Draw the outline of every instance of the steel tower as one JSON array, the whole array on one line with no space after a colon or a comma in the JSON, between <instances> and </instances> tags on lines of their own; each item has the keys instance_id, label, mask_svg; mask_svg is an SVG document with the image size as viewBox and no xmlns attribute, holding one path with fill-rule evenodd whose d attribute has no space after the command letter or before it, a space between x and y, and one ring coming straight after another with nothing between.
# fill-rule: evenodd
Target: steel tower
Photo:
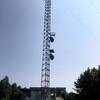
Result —
<instances>
[{"instance_id":1,"label":"steel tower","mask_svg":"<svg viewBox=\"0 0 100 100\"><path fill-rule=\"evenodd\" d=\"M42 58L42 63L41 78L41 90L42 88L41 93L41 100L49 100L50 98L49 97L50 95L49 94L50 80L50 60L53 60L54 59L53 52L54 54L54 50L50 48L50 45L53 41L54 43L54 38L55 34L51 32L51 0L45 0L45 8L44 19L44 23L43 38L43 49L42 53L43 51Z\"/></svg>"}]
</instances>

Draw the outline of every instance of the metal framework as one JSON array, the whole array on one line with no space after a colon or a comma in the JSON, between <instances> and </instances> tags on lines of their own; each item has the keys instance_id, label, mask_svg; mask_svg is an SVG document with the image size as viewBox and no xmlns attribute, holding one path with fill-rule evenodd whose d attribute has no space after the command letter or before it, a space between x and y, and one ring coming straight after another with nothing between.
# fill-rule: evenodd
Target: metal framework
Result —
<instances>
[{"instance_id":1,"label":"metal framework","mask_svg":"<svg viewBox=\"0 0 100 100\"><path fill-rule=\"evenodd\" d=\"M52 49L50 49L50 45L52 41L53 43L55 34L51 33L51 0L45 0L45 7L44 22L44 26L43 41L43 49L42 53L43 51L42 58L42 64L41 79L41 85L42 93L41 91L42 96L41 94L42 98L42 100L48 100L49 94L50 80L50 60L53 60L54 59L53 52L54 54L54 50Z\"/></svg>"}]
</instances>

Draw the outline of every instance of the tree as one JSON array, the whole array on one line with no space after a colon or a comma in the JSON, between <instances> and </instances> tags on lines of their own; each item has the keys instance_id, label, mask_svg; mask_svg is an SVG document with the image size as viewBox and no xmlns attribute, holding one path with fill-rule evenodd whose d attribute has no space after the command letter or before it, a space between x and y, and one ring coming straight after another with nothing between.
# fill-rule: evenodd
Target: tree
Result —
<instances>
[{"instance_id":1,"label":"tree","mask_svg":"<svg viewBox=\"0 0 100 100\"><path fill-rule=\"evenodd\" d=\"M17 85L18 84L14 83L12 85L9 83L9 79L8 76L5 76L4 79L3 78L0 82L0 100L24 100L23 97L24 99L25 95L21 90L21 86L17 86Z\"/></svg>"},{"instance_id":2,"label":"tree","mask_svg":"<svg viewBox=\"0 0 100 100\"><path fill-rule=\"evenodd\" d=\"M89 68L84 72L83 72L77 80L78 81L74 82L75 87L75 91L76 91L79 97L79 100L99 100L100 98L100 67L96 69L96 68L89 69Z\"/></svg>"},{"instance_id":3,"label":"tree","mask_svg":"<svg viewBox=\"0 0 100 100\"><path fill-rule=\"evenodd\" d=\"M76 93L70 92L67 96L67 100L78 100L78 95Z\"/></svg>"},{"instance_id":4,"label":"tree","mask_svg":"<svg viewBox=\"0 0 100 100\"><path fill-rule=\"evenodd\" d=\"M4 100L9 100L10 95L11 93L11 89L8 76L4 76L6 77L4 79L0 81L0 100L2 98Z\"/></svg>"}]
</instances>

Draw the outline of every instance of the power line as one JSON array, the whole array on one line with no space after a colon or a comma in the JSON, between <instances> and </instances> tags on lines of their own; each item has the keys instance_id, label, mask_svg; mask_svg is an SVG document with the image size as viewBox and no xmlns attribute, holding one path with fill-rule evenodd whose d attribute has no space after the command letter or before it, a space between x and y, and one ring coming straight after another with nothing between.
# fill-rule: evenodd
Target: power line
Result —
<instances>
[{"instance_id":1,"label":"power line","mask_svg":"<svg viewBox=\"0 0 100 100\"><path fill-rule=\"evenodd\" d=\"M88 0L90 1L92 5L95 9L98 14L100 14L100 12L98 8L96 6L93 0Z\"/></svg>"},{"instance_id":2,"label":"power line","mask_svg":"<svg viewBox=\"0 0 100 100\"><path fill-rule=\"evenodd\" d=\"M97 43L98 44L100 45L100 43L94 35L92 31L89 29L88 28L78 17L78 16L73 13L72 9L68 6L64 0L63 0L64 2L64 4L67 9L68 11L69 9L69 11L76 20L85 28L92 37Z\"/></svg>"}]
</instances>

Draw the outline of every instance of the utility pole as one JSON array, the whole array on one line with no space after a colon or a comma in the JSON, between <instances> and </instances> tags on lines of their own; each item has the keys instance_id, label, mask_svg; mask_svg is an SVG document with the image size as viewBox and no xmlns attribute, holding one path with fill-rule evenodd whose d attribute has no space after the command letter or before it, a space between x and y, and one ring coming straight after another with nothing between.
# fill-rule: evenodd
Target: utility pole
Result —
<instances>
[{"instance_id":1,"label":"utility pole","mask_svg":"<svg viewBox=\"0 0 100 100\"><path fill-rule=\"evenodd\" d=\"M43 49L42 54L43 52L42 57L42 63L41 78L41 100L50 100L50 89L49 91L50 85L50 60L53 60L54 58L54 54L53 56L54 50L50 48L50 44L54 42L54 38L55 34L51 32L51 0L45 0L45 8L44 19L44 23L43 38Z\"/></svg>"}]
</instances>

